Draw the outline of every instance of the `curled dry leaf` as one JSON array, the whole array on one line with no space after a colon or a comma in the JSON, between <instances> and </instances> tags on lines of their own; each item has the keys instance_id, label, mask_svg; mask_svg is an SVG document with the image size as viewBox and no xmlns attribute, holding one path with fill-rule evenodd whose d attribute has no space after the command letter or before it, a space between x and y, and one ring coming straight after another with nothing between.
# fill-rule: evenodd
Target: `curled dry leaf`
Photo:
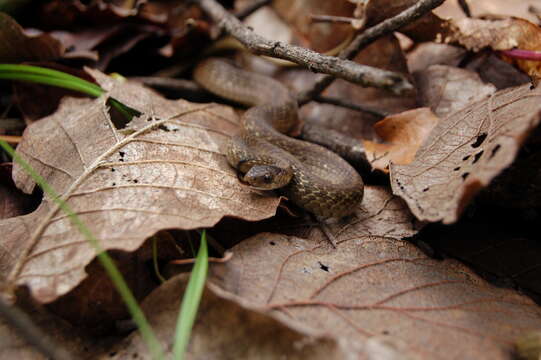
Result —
<instances>
[{"instance_id":1,"label":"curled dry leaf","mask_svg":"<svg viewBox=\"0 0 541 360\"><path fill-rule=\"evenodd\" d=\"M231 216L249 220L260 220L274 215L279 198L256 195L240 184L235 173L228 165L222 152L225 143L237 126L237 119L231 108L215 105L191 104L185 101L170 101L139 85L128 83L118 83L97 72L93 72L102 87L108 89L114 97L145 114L130 123L128 129L116 130L109 117L103 97L94 100L68 98L61 105L56 113L27 127L17 151L61 196L87 226L105 249L117 249L131 251L138 248L146 238L162 229L174 228L187 229L212 226L224 216ZM95 257L95 251L69 219L50 198L45 198L39 208L29 215L3 220L0 224L0 231L4 234L0 254L2 274L8 274L6 287L27 284L35 298L42 302L49 302L68 292L86 276L84 268ZM17 186L27 193L36 187L30 176L19 166L15 164L13 176Z\"/></svg>"},{"instance_id":2,"label":"curled dry leaf","mask_svg":"<svg viewBox=\"0 0 541 360\"><path fill-rule=\"evenodd\" d=\"M416 74L416 82L418 86L418 95L420 99L421 105L430 107L435 114L440 117L446 116L460 109L473 102L484 99L494 93L496 89L494 85L484 83L477 74L471 71L449 66L437 65L433 65L427 69Z\"/></svg>"},{"instance_id":3,"label":"curled dry leaf","mask_svg":"<svg viewBox=\"0 0 541 360\"><path fill-rule=\"evenodd\" d=\"M540 120L541 104L541 87L530 89L529 84L519 87L502 90L485 100L477 102L441 120L418 151L413 162L408 165L391 165L391 185L394 193L402 197L419 220L455 222L471 198L482 188L488 185L493 178L512 163L521 146L532 130L536 128Z\"/></svg>"},{"instance_id":4,"label":"curled dry leaf","mask_svg":"<svg viewBox=\"0 0 541 360\"><path fill-rule=\"evenodd\" d=\"M541 327L541 312L534 302L512 290L491 286L455 260L438 261L428 258L410 243L391 238L368 236L353 237L340 242L334 251L328 247L314 246L313 242L276 234L262 233L238 244L233 250L235 255L228 263L212 266L210 279L250 304L265 308L270 314L283 313L291 320L313 329L325 331L340 339L363 343L374 336L385 335L395 343L407 345L402 351L404 358L435 359L508 359L515 337L526 331Z\"/></svg>"},{"instance_id":5,"label":"curled dry leaf","mask_svg":"<svg viewBox=\"0 0 541 360\"><path fill-rule=\"evenodd\" d=\"M439 121L439 118L428 108L420 108L390 116L374 124L374 130L385 143L377 143L367 140L363 142L367 157L370 161L373 168L388 172L390 162L397 164L408 164L412 162L418 149Z\"/></svg>"},{"instance_id":6,"label":"curled dry leaf","mask_svg":"<svg viewBox=\"0 0 541 360\"><path fill-rule=\"evenodd\" d=\"M483 48L489 47L494 50L510 50L515 48L523 50L541 51L541 29L536 25L524 19L512 18L501 20L487 20L466 18L452 22L448 36L445 38L445 42L456 42L471 50L477 51ZM541 77L541 66L538 61L523 60L515 59L508 61L514 61L520 69L531 76Z\"/></svg>"},{"instance_id":7,"label":"curled dry leaf","mask_svg":"<svg viewBox=\"0 0 541 360\"><path fill-rule=\"evenodd\" d=\"M44 34L37 36L30 36L26 34L21 26L12 18L8 15L0 12L0 62L5 63L16 63L26 61L38 61L56 59L60 57L65 52L61 43L48 35Z\"/></svg>"},{"instance_id":8,"label":"curled dry leaf","mask_svg":"<svg viewBox=\"0 0 541 360\"><path fill-rule=\"evenodd\" d=\"M198 311L198 316L191 335L190 342L185 359L207 359L211 360L226 359L333 359L340 360L350 357L359 359L360 351L349 344L335 339L329 334L324 334L301 326L283 316L266 314L255 306L247 304L240 299L216 286L209 284L204 291ZM187 281L185 276L180 275L169 280L157 289L143 301L142 305L151 325L165 349L172 350L178 310ZM146 358L150 356L145 343L137 332L135 333L117 349L113 350L114 355L106 354L100 359L123 359Z\"/></svg>"}]
</instances>

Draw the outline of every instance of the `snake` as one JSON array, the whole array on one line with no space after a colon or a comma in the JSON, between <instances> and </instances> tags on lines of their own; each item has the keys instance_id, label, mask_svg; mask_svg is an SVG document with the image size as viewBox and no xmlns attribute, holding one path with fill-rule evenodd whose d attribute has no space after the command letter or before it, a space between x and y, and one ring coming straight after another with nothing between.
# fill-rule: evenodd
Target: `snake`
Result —
<instances>
[{"instance_id":1,"label":"snake","mask_svg":"<svg viewBox=\"0 0 541 360\"><path fill-rule=\"evenodd\" d=\"M339 218L352 214L362 200L364 192L363 179L352 166L333 151L316 144L290 137L299 127L298 105L295 97L285 85L270 77L241 69L220 58L211 58L203 59L195 68L193 74L194 80L211 93L219 97L244 105L248 108L241 117L239 134L232 136L227 143L225 152L228 163L240 173L240 179L253 188L264 190L278 190L295 204L321 218Z\"/></svg>"}]
</instances>

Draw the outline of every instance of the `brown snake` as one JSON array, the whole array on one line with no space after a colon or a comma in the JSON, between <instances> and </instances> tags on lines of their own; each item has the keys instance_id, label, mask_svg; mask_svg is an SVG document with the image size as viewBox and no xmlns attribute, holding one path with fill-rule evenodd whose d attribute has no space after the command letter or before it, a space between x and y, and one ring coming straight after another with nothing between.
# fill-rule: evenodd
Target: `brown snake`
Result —
<instances>
[{"instance_id":1,"label":"brown snake","mask_svg":"<svg viewBox=\"0 0 541 360\"><path fill-rule=\"evenodd\" d=\"M201 62L194 71L194 79L207 90L221 97L246 105L251 107L242 115L240 135L231 138L227 151L227 159L232 166L244 174L243 180L254 187L267 190L279 188L294 203L320 217L340 217L351 214L363 198L364 186L361 176L343 159L331 151L318 145L296 139L286 135L298 126L298 109L296 100L284 85L271 78L239 69L220 59L210 58Z\"/></svg>"}]
</instances>

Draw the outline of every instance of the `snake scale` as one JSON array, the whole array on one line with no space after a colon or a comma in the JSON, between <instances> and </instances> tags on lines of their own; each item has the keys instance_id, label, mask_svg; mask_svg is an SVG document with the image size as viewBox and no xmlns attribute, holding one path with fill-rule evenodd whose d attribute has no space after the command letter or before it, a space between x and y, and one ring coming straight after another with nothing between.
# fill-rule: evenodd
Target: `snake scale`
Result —
<instances>
[{"instance_id":1,"label":"snake scale","mask_svg":"<svg viewBox=\"0 0 541 360\"><path fill-rule=\"evenodd\" d=\"M363 198L364 186L361 176L342 158L326 148L288 136L298 125L298 109L296 99L285 86L270 77L242 70L221 59L209 58L198 64L194 71L194 79L202 86L215 95L240 103L249 107L242 117L240 134L231 138L226 153L228 163L243 174L243 181L256 188L268 190L277 188L295 204L322 218L341 217L351 214Z\"/></svg>"}]
</instances>

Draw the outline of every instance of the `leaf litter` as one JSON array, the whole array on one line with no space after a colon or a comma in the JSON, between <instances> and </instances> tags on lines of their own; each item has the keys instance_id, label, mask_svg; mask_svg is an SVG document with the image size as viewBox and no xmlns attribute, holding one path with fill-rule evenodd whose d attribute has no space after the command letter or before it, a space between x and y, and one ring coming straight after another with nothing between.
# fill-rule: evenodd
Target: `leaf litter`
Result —
<instances>
[{"instance_id":1,"label":"leaf litter","mask_svg":"<svg viewBox=\"0 0 541 360\"><path fill-rule=\"evenodd\" d=\"M342 112L330 127L375 141L369 142L373 168L385 171L391 162L391 187L367 185L364 200L352 218L329 225L339 242L337 250L331 250L321 232L314 228L307 239L275 233L260 233L233 247L234 257L224 264L214 265L195 328L188 358L252 358L256 356L302 358L299 351L310 351L313 358L421 359L474 358L510 359L516 336L539 327L541 314L534 302L514 290L496 288L456 261L431 259L404 239L415 235L429 221L455 222L476 193L512 163L517 153L539 122L538 93L527 85L494 93L494 88L456 66L463 60L464 50L431 43L435 55L447 48L450 56L420 56L408 65L417 72L419 94L398 98L373 89L360 89L339 81L325 94L340 96L396 114L376 124L373 129L359 119L375 122L374 117L329 105L313 104L303 110L309 117L326 119ZM111 121L104 99L65 99L56 113L28 127L18 151L61 195L98 237L105 249L135 251L147 238L163 229L189 229L214 226L223 216L254 221L274 216L280 199L255 193L240 185L223 157L223 144L237 129L238 116L230 107L168 100L136 84L116 81L98 72L87 70L111 96L143 114L123 127ZM25 284L38 302L51 302L68 293L84 297L72 289L94 272L88 265L94 258L94 251L47 198L34 213L0 221L0 231L7 235L0 251L0 273L7 290ZM477 39L466 37L465 27L450 27L433 15L404 31L415 40L433 37L464 44L470 49L492 46L511 27L516 30L513 40L521 43L527 26L518 22L474 22L479 29L490 24L496 36ZM163 344L170 348L174 324L185 281L182 276L168 280L142 303ZM405 56L396 39L390 36L371 45L356 60L407 73ZM307 4L296 30L309 35L301 43L326 50L341 42L348 29L340 24L327 40L322 37L329 28L326 23L311 30L305 19ZM103 358L147 356L140 338L134 333L114 352L104 353ZM14 178L17 186L30 194L36 185L15 165ZM297 90L308 88L315 76L303 74ZM395 3L371 1L374 10ZM285 1L277 7L282 14L291 14ZM378 16L354 13L368 23ZM294 83L293 72L281 76L284 82ZM335 12L348 17L347 5ZM437 116L417 106L430 106ZM523 71L536 70L531 63ZM409 6L409 0L395 6ZM332 6L322 12L333 13ZM537 43L527 42L533 50Z\"/></svg>"}]
</instances>

